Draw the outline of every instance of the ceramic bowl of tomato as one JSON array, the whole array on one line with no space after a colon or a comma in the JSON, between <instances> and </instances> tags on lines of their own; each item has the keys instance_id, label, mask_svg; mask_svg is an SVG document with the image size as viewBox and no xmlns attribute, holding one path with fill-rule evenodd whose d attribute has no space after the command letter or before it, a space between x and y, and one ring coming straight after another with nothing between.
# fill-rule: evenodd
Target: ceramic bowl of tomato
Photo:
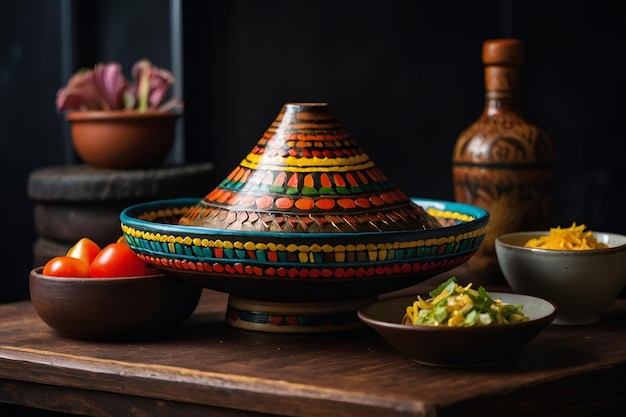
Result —
<instances>
[{"instance_id":1,"label":"ceramic bowl of tomato","mask_svg":"<svg viewBox=\"0 0 626 417\"><path fill-rule=\"evenodd\" d=\"M62 335L75 338L95 340L125 340L167 337L193 313L200 299L202 288L164 273L128 277L94 278L61 277L42 275L43 266L32 269L29 276L30 297L33 307L43 322Z\"/></svg>"},{"instance_id":2,"label":"ceramic bowl of tomato","mask_svg":"<svg viewBox=\"0 0 626 417\"><path fill-rule=\"evenodd\" d=\"M58 333L75 338L104 340L111 339L132 339L164 336L177 327L196 309L203 288L155 269L143 262L123 240L111 243L102 248L92 240L85 237L76 242L65 255L52 258L44 266L33 269L29 275L30 297L35 310L41 319Z\"/></svg>"}]
</instances>

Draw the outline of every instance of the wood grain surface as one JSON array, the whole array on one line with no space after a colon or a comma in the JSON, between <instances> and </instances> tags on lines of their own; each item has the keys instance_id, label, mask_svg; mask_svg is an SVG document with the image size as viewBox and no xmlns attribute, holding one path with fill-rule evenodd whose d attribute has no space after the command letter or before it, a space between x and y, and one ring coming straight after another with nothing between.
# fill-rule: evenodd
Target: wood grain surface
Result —
<instances>
[{"instance_id":1,"label":"wood grain surface","mask_svg":"<svg viewBox=\"0 0 626 417\"><path fill-rule=\"evenodd\" d=\"M231 328L223 321L227 295L205 289L199 307L177 332L162 340L104 343L73 339L58 335L40 320L29 301L0 305L0 402L69 413L98 416L263 416L406 416L505 415L512 416L543 415L550 416L615 415L626 410L626 406L618 400L623 392L621 385L626 367L626 300L620 298L607 310L598 324L592 326L566 327L551 325L515 355L510 363L490 368L447 369L420 365L389 345L369 328L326 334L271 334ZM403 291L424 294L431 289L427 282Z\"/></svg>"}]
</instances>

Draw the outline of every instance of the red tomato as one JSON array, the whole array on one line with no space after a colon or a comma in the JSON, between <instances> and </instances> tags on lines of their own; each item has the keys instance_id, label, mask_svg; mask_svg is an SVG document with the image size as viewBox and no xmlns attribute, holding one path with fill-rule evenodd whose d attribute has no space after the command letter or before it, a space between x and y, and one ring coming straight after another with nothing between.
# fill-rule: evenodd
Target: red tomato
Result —
<instances>
[{"instance_id":1,"label":"red tomato","mask_svg":"<svg viewBox=\"0 0 626 417\"><path fill-rule=\"evenodd\" d=\"M147 275L147 266L127 244L116 242L109 244L103 248L93 260L90 267L90 274L93 278L138 276Z\"/></svg>"},{"instance_id":2,"label":"red tomato","mask_svg":"<svg viewBox=\"0 0 626 417\"><path fill-rule=\"evenodd\" d=\"M159 269L152 266L148 264L146 264L146 270L145 275L156 275L164 273ZM123 235L118 238L116 242L119 243L123 244L128 245L128 243L125 236Z\"/></svg>"},{"instance_id":3,"label":"red tomato","mask_svg":"<svg viewBox=\"0 0 626 417\"><path fill-rule=\"evenodd\" d=\"M51 259L45 264L43 269L42 274L48 276L65 277L88 278L90 277L90 269L89 265L80 259L68 256L59 256Z\"/></svg>"},{"instance_id":4,"label":"red tomato","mask_svg":"<svg viewBox=\"0 0 626 417\"><path fill-rule=\"evenodd\" d=\"M99 245L89 238L83 237L73 246L71 247L67 253L67 257L68 256L80 259L90 265L93 260L100 251L101 249Z\"/></svg>"}]
</instances>

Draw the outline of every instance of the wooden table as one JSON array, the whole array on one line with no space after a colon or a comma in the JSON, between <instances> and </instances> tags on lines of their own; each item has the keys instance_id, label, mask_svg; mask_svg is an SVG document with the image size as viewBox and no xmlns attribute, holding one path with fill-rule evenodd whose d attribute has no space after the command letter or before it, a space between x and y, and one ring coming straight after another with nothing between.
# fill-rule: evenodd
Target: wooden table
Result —
<instances>
[{"instance_id":1,"label":"wooden table","mask_svg":"<svg viewBox=\"0 0 626 417\"><path fill-rule=\"evenodd\" d=\"M626 388L626 299L618 299L602 317L601 322L593 326L571 327L550 326L519 352L510 363L495 368L451 369L422 366L391 347L369 328L339 333L317 334L270 334L231 328L222 320L228 296L205 289L199 308L175 335L166 340L125 343L101 343L71 339L57 335L40 320L28 301L0 305L0 402L32 408L95 416L267 416L425 416L602 416L626 416L626 405L621 399ZM427 282L408 290L423 294L434 286Z\"/></svg>"}]
</instances>

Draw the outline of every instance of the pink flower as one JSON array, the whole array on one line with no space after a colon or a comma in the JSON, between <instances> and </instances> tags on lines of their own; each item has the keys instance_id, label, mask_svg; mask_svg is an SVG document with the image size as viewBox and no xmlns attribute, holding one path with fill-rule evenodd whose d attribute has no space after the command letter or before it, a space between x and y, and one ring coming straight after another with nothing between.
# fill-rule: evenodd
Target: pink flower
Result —
<instances>
[{"instance_id":1,"label":"pink flower","mask_svg":"<svg viewBox=\"0 0 626 417\"><path fill-rule=\"evenodd\" d=\"M173 99L164 104L162 103L175 80L172 74L167 70L154 66L149 60L141 59L133 66L132 71L135 83L128 82L122 73L121 65L115 62L96 64L93 69L82 70L73 75L66 86L57 91L56 104L57 111L76 110L101 110L134 109L140 111L144 111L148 109L158 109L165 110L177 106L183 107L180 100Z\"/></svg>"},{"instance_id":2,"label":"pink flower","mask_svg":"<svg viewBox=\"0 0 626 417\"><path fill-rule=\"evenodd\" d=\"M112 63L104 64L100 63L95 65L93 72L93 77L95 85L102 96L108 109L116 109L123 108L124 104L123 97L125 92L129 87L129 86L122 72L121 67L118 63Z\"/></svg>"},{"instance_id":3,"label":"pink flower","mask_svg":"<svg viewBox=\"0 0 626 417\"><path fill-rule=\"evenodd\" d=\"M92 71L82 71L73 75L70 79L66 87L62 88L57 92L56 101L57 110L62 111L70 109L92 110L104 108L105 103L96 85Z\"/></svg>"},{"instance_id":4,"label":"pink flower","mask_svg":"<svg viewBox=\"0 0 626 417\"><path fill-rule=\"evenodd\" d=\"M135 63L132 69L132 74L137 83L137 91L136 96L138 100L138 109L143 110L147 108L156 108L161 104L170 88L174 84L175 80L172 74L167 70L154 66L149 60L143 59Z\"/></svg>"}]
</instances>

